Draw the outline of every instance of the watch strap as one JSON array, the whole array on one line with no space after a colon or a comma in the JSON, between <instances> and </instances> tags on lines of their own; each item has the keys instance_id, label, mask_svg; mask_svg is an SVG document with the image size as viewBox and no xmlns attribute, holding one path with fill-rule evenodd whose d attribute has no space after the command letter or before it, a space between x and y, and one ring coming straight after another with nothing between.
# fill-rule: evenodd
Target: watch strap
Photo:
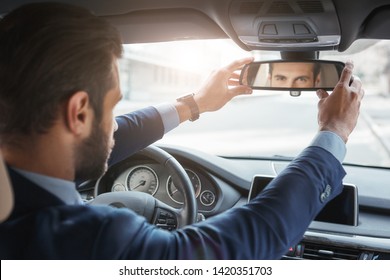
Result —
<instances>
[{"instance_id":1,"label":"watch strap","mask_svg":"<svg viewBox=\"0 0 390 280\"><path fill-rule=\"evenodd\" d=\"M185 105L189 107L191 114L190 121L194 121L198 119L199 119L199 109L197 104L194 99L194 93L193 93L191 94L190 94L177 98L177 101L180 102L184 103Z\"/></svg>"}]
</instances>

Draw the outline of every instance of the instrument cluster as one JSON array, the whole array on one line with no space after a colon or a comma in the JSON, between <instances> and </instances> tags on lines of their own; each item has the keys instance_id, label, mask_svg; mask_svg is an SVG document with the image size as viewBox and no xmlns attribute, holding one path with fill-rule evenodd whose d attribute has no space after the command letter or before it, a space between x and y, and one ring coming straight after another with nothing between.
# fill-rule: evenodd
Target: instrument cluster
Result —
<instances>
[{"instance_id":1,"label":"instrument cluster","mask_svg":"<svg viewBox=\"0 0 390 280\"><path fill-rule=\"evenodd\" d=\"M157 165L148 163L144 164L141 164L130 167L120 174L114 182L111 189L112 192L121 191L138 191L147 193L174 207L178 208L183 204L184 200L183 195L178 187L173 183L171 175ZM195 196L198 202L198 210L211 211L215 206L218 199L218 189L213 181L213 179L203 172L185 167L184 169L189 177L194 189Z\"/></svg>"}]
</instances>

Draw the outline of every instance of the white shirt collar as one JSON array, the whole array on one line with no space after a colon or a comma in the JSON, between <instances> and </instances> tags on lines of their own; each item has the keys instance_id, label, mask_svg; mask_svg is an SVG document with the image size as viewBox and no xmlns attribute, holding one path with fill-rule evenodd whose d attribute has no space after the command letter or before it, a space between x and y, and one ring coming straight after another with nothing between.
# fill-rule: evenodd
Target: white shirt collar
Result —
<instances>
[{"instance_id":1,"label":"white shirt collar","mask_svg":"<svg viewBox=\"0 0 390 280\"><path fill-rule=\"evenodd\" d=\"M12 168L16 171L43 189L54 195L62 201L67 204L84 204L80 195L76 190L76 186L74 182L48 176L36 173L15 168Z\"/></svg>"}]
</instances>

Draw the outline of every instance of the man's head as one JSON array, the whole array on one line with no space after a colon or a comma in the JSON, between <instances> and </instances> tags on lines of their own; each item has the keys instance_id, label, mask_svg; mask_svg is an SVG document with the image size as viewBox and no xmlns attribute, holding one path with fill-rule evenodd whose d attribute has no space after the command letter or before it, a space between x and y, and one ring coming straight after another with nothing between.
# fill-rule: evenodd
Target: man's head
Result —
<instances>
[{"instance_id":1,"label":"man's head","mask_svg":"<svg viewBox=\"0 0 390 280\"><path fill-rule=\"evenodd\" d=\"M86 139L90 144L84 143L75 148L80 150L75 161L77 165L82 165L84 155L82 149L87 153L91 143L97 140L111 146L108 136L110 128L105 114L109 114L112 123L113 119L112 112L104 112L105 108L112 111L110 100L105 100L108 95L117 100L120 96L116 59L120 57L122 53L121 39L117 31L111 25L82 8L58 3L27 4L5 16L0 22L0 141L2 148L18 145L26 138L44 135L49 132L56 122L63 122L71 131L75 131L74 118L80 118L75 121L83 121L83 115L75 112L84 102L93 114L94 126L90 136L98 139ZM83 166L75 166L79 169L78 173ZM95 134L100 133L100 138Z\"/></svg>"},{"instance_id":2,"label":"man's head","mask_svg":"<svg viewBox=\"0 0 390 280\"><path fill-rule=\"evenodd\" d=\"M320 81L320 65L317 63L287 62L282 63L271 63L269 69L269 78L271 87L280 87L303 88L311 88L316 86Z\"/></svg>"}]
</instances>

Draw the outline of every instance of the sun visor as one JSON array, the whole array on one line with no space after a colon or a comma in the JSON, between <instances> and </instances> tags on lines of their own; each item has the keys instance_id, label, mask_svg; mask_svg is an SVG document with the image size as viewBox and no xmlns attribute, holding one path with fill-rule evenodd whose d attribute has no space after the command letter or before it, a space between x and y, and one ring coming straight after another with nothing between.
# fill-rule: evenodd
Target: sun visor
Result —
<instances>
[{"instance_id":1,"label":"sun visor","mask_svg":"<svg viewBox=\"0 0 390 280\"><path fill-rule=\"evenodd\" d=\"M362 32L363 38L376 39L390 39L390 34L389 30L390 22L390 6L384 6L374 10L369 16L366 21L365 27Z\"/></svg>"}]
</instances>

